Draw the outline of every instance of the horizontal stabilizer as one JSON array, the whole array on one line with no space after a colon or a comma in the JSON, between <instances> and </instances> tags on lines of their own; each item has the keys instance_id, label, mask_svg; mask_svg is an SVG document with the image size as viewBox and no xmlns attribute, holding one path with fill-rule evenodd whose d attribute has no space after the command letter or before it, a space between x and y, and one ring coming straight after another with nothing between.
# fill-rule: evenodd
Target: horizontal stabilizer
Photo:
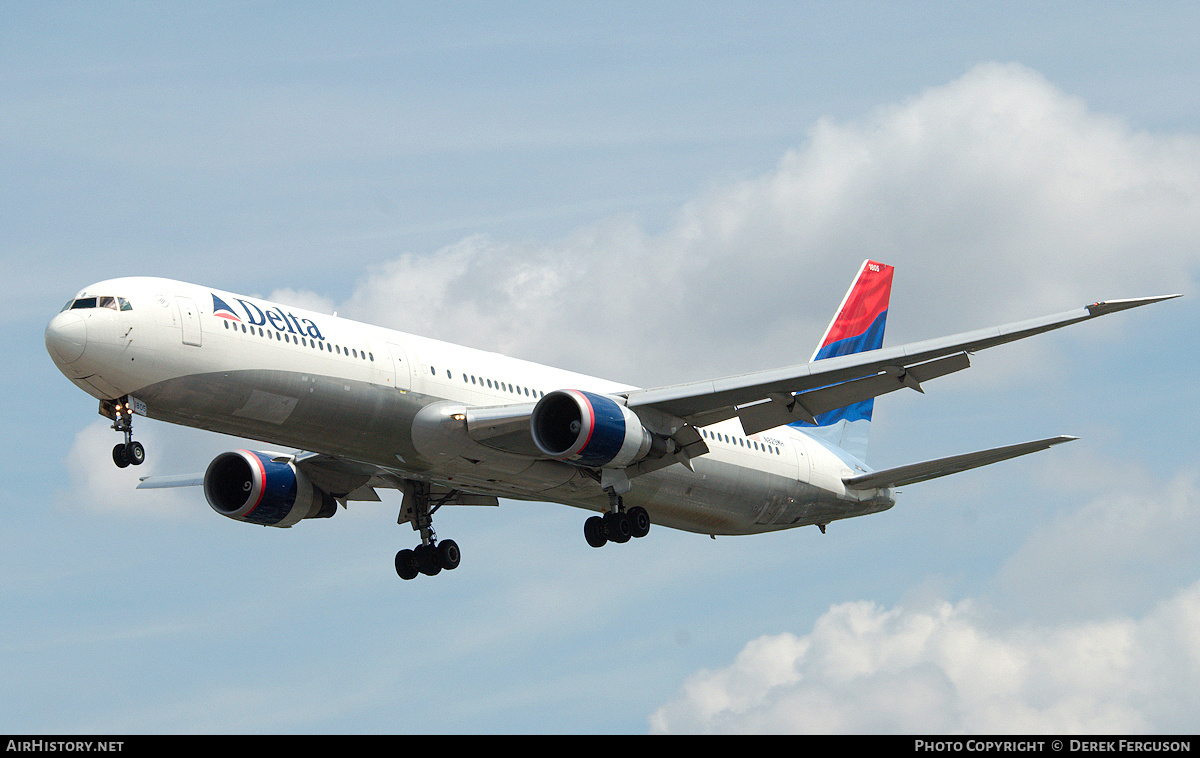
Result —
<instances>
[{"instance_id":1,"label":"horizontal stabilizer","mask_svg":"<svg viewBox=\"0 0 1200 758\"><path fill-rule=\"evenodd\" d=\"M927 461L842 479L848 488L860 490L903 486L949 475L1047 449L1053 446L1078 439L1072 436L1060 436L1051 438Z\"/></svg>"},{"instance_id":2,"label":"horizontal stabilizer","mask_svg":"<svg viewBox=\"0 0 1200 758\"><path fill-rule=\"evenodd\" d=\"M204 473L196 474L153 476L141 477L136 489L156 489L198 486L203 485Z\"/></svg>"}]
</instances>

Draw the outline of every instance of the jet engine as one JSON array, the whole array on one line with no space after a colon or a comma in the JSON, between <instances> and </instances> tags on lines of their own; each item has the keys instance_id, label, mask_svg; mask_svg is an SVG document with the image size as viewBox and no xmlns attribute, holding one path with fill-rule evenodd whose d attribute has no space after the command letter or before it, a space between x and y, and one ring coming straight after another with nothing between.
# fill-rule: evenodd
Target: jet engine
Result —
<instances>
[{"instance_id":1,"label":"jet engine","mask_svg":"<svg viewBox=\"0 0 1200 758\"><path fill-rule=\"evenodd\" d=\"M645 429L637 415L627 407L606 396L580 390L558 390L547 394L538 401L530 417L530 428L534 442L543 453L559 460L586 467L622 468L653 455L661 456L668 452L669 441L660 439Z\"/></svg>"},{"instance_id":2,"label":"jet engine","mask_svg":"<svg viewBox=\"0 0 1200 758\"><path fill-rule=\"evenodd\" d=\"M203 479L204 492L209 505L221 515L237 520L267 526L288 527L304 518L328 518L336 513L337 504L335 499L312 484L292 462L276 460L271 454L244 450L220 454L209 465Z\"/></svg>"}]
</instances>

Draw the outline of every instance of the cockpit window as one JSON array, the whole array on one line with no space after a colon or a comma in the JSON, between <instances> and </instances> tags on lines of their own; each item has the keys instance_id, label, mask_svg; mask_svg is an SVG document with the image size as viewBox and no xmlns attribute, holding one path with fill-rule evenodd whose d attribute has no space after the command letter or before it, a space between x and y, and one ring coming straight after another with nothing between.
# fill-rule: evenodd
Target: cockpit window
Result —
<instances>
[{"instance_id":1,"label":"cockpit window","mask_svg":"<svg viewBox=\"0 0 1200 758\"><path fill-rule=\"evenodd\" d=\"M68 303L62 310L88 309L100 307L113 310L128 311L132 311L132 304L126 299L121 297L103 296L96 297L82 297Z\"/></svg>"}]
</instances>

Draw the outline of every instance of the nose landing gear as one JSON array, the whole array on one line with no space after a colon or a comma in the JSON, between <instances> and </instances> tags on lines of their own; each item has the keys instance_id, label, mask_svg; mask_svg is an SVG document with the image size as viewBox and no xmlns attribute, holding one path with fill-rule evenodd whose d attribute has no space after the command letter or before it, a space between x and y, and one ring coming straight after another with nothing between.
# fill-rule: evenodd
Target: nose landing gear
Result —
<instances>
[{"instance_id":1,"label":"nose landing gear","mask_svg":"<svg viewBox=\"0 0 1200 758\"><path fill-rule=\"evenodd\" d=\"M141 465L145 460L145 451L142 443L132 440L132 423L133 411L131 397L117 400L101 402L100 413L114 420L112 428L124 434L125 442L114 447L112 453L114 463L120 468L124 468L130 465Z\"/></svg>"}]
</instances>

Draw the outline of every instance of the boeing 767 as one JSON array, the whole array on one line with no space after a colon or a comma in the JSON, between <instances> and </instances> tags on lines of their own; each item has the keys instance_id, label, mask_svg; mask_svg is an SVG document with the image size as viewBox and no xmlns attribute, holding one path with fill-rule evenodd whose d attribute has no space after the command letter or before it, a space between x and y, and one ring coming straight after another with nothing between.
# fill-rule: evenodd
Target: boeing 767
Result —
<instances>
[{"instance_id":1,"label":"boeing 767","mask_svg":"<svg viewBox=\"0 0 1200 758\"><path fill-rule=\"evenodd\" d=\"M100 411L124 437L111 451L116 466L141 465L147 453L132 434L135 415L256 440L279 451L239 450L219 454L202 474L143 478L139 488L201 486L209 505L222 516L259 525L290 527L304 519L331 517L350 501L378 501L379 487L403 492L399 520L420 533L420 545L396 553L395 570L405 580L458 567L461 553L453 540L437 540L432 516L443 505L498 505L500 498L563 503L598 513L583 521L584 538L594 547L646 536L653 525L712 535L751 534L829 522L883 511L895 505L895 488L1020 456L1075 439L1059 436L878 471L863 462L874 397L904 388L922 391L927 381L968 368L974 352L1177 295L1098 302L1059 314L886 349L882 346L894 268L871 260L865 261L809 362L779 369L646 389L185 282L139 277L113 279L88 286L70 299L44 332L47 349L62 374L100 401Z\"/></svg>"}]
</instances>

